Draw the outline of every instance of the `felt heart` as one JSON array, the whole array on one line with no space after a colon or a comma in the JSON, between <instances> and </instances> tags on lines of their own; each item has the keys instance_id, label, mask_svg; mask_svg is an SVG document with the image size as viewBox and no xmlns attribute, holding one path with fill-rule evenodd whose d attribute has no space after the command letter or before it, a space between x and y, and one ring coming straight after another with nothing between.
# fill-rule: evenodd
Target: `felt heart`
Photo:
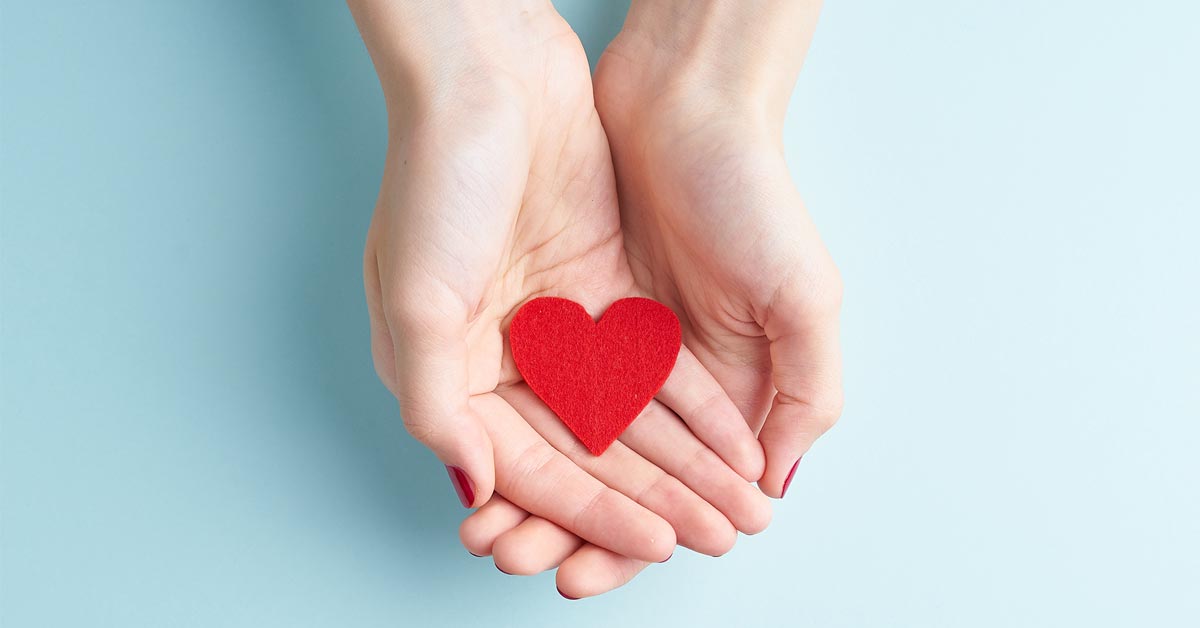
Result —
<instances>
[{"instance_id":1,"label":"felt heart","mask_svg":"<svg viewBox=\"0 0 1200 628\"><path fill-rule=\"evenodd\" d=\"M580 304L563 298L539 297L522 306L511 323L509 336L516 367L530 387L564 422L593 455L601 455L650 402L664 384L674 365L681 345L681 330L679 320L670 309L654 300L643 298L624 298L613 303L597 323Z\"/></svg>"}]
</instances>

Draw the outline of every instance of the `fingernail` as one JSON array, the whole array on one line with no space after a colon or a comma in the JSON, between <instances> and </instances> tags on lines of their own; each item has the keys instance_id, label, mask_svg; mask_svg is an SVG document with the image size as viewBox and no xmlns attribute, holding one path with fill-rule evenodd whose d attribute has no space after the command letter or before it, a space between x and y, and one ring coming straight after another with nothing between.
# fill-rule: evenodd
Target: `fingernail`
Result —
<instances>
[{"instance_id":1,"label":"fingernail","mask_svg":"<svg viewBox=\"0 0 1200 628\"><path fill-rule=\"evenodd\" d=\"M463 507L468 508L473 504L475 495L473 485L467 475L461 468L454 466L446 465L447 472Z\"/></svg>"},{"instance_id":2,"label":"fingernail","mask_svg":"<svg viewBox=\"0 0 1200 628\"><path fill-rule=\"evenodd\" d=\"M661 563L665 563L668 561L673 557L673 552L672 554L662 561L660 561L660 565Z\"/></svg>"},{"instance_id":3,"label":"fingernail","mask_svg":"<svg viewBox=\"0 0 1200 628\"><path fill-rule=\"evenodd\" d=\"M790 485L792 481L797 468L802 459L802 455L794 464L786 478L783 484L781 492L781 499L785 496Z\"/></svg>"},{"instance_id":4,"label":"fingernail","mask_svg":"<svg viewBox=\"0 0 1200 628\"><path fill-rule=\"evenodd\" d=\"M567 595L561 591L561 589L556 586L556 590L557 589L559 594L565 599L575 601L573 600L578 600L579 598L572 597Z\"/></svg>"},{"instance_id":5,"label":"fingernail","mask_svg":"<svg viewBox=\"0 0 1200 628\"><path fill-rule=\"evenodd\" d=\"M494 565L500 572L505 574L506 575L515 575L511 573L504 570L497 565Z\"/></svg>"},{"instance_id":6,"label":"fingernail","mask_svg":"<svg viewBox=\"0 0 1200 628\"><path fill-rule=\"evenodd\" d=\"M468 550L468 553L473 556L477 558L481 558L485 557L483 555L475 554L475 553Z\"/></svg>"}]
</instances>

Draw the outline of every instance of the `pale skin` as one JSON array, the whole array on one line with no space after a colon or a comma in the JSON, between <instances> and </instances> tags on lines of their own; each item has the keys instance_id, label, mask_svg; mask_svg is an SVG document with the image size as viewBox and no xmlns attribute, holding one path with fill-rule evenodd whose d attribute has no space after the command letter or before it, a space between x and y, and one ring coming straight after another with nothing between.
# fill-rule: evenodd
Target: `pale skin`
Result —
<instances>
[{"instance_id":1,"label":"pale skin","mask_svg":"<svg viewBox=\"0 0 1200 628\"><path fill-rule=\"evenodd\" d=\"M445 2L429 6L381 0L351 0L352 10L379 73L389 111L389 148L384 178L363 261L377 371L395 395L408 431L471 480L473 513L460 528L463 544L475 555L490 555L506 573L529 574L556 567L559 591L572 599L598 594L624 584L647 564L668 559L676 543L713 556L730 550L738 532L756 533L770 521L766 496L781 497L797 461L840 414L841 394L837 323L841 281L788 175L780 143L783 113L814 25L817 3L635 2L623 31L607 50L593 84L579 41L548 3ZM685 348L659 397L603 456L591 456L521 381L504 340L508 322L520 304L542 294L572 298L597 317L613 300L630 295L652 296L675 310L683 323Z\"/></svg>"}]
</instances>

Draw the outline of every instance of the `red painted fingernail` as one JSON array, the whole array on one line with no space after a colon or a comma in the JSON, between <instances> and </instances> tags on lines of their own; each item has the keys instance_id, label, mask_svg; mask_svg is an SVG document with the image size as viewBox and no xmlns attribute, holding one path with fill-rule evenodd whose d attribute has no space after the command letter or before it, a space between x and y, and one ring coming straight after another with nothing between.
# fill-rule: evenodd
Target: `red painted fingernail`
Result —
<instances>
[{"instance_id":1,"label":"red painted fingernail","mask_svg":"<svg viewBox=\"0 0 1200 628\"><path fill-rule=\"evenodd\" d=\"M446 469L460 501L464 508L470 508L474 501L474 487L466 473L459 467L446 465Z\"/></svg>"},{"instance_id":2,"label":"red painted fingernail","mask_svg":"<svg viewBox=\"0 0 1200 628\"><path fill-rule=\"evenodd\" d=\"M573 600L578 600L579 598L572 597L567 595L561 591L561 589L556 586L556 588L561 596L565 599L575 601Z\"/></svg>"},{"instance_id":3,"label":"red painted fingernail","mask_svg":"<svg viewBox=\"0 0 1200 628\"><path fill-rule=\"evenodd\" d=\"M803 457L797 459L786 478L783 484L780 497L781 499L785 496L788 489L792 481L797 468L799 464Z\"/></svg>"}]
</instances>

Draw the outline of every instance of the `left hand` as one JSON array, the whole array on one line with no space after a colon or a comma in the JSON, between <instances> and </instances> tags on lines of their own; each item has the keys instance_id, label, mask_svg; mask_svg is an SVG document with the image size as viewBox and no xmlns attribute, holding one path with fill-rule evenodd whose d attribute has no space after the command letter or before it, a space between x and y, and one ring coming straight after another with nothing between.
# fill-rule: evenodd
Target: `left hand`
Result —
<instances>
[{"instance_id":1,"label":"left hand","mask_svg":"<svg viewBox=\"0 0 1200 628\"><path fill-rule=\"evenodd\" d=\"M756 3L689 2L672 12L667 2L635 2L622 32L608 48L596 72L596 105L609 137L617 179L626 250L638 284L678 313L683 324L685 342L738 406L763 445L767 464L758 486L770 497L783 497L801 456L838 420L842 407L839 319L842 291L841 278L793 183L784 158L782 140L784 114L815 24L820 2L808 1Z\"/></svg>"}]
</instances>

